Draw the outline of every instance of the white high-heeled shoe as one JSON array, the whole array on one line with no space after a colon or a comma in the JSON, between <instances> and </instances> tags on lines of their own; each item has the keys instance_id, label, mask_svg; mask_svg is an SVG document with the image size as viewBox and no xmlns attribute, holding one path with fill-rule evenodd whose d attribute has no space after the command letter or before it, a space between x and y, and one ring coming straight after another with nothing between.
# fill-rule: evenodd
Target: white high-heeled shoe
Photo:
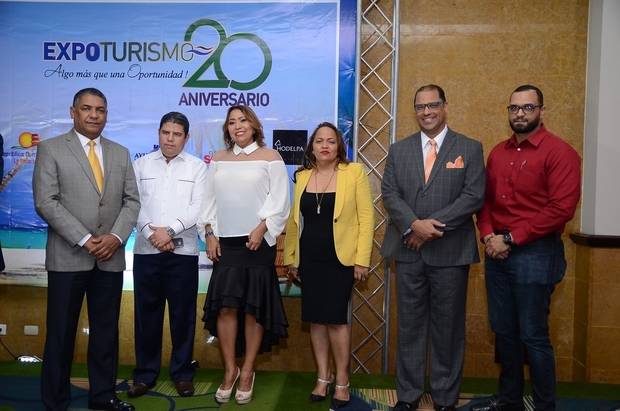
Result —
<instances>
[{"instance_id":1,"label":"white high-heeled shoe","mask_svg":"<svg viewBox=\"0 0 620 411\"><path fill-rule=\"evenodd\" d=\"M230 388L228 389L223 389L221 384L218 388L215 394L215 398L218 403L225 403L229 401L232 394L232 392L240 376L240 370L241 369L237 368L237 374Z\"/></svg>"},{"instance_id":2,"label":"white high-heeled shoe","mask_svg":"<svg viewBox=\"0 0 620 411\"><path fill-rule=\"evenodd\" d=\"M242 391L238 389L236 390L235 397L237 404L241 405L249 403L252 399L253 389L255 378L255 372L253 372L252 377L252 382L249 391Z\"/></svg>"}]
</instances>

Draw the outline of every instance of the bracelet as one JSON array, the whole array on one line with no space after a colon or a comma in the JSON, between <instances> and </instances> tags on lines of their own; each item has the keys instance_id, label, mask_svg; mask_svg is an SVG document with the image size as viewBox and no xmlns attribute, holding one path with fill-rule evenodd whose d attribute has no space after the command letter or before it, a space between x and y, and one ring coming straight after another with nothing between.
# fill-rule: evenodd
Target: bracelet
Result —
<instances>
[{"instance_id":1,"label":"bracelet","mask_svg":"<svg viewBox=\"0 0 620 411\"><path fill-rule=\"evenodd\" d=\"M208 230L206 231L205 232L205 237L207 237L214 236L214 232L212 230Z\"/></svg>"}]
</instances>

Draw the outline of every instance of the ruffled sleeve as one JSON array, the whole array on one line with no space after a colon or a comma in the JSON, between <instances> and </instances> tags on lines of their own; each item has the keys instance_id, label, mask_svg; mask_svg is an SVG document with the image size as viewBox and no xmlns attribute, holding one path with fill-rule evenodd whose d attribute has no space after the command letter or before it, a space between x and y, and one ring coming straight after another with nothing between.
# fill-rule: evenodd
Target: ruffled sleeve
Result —
<instances>
[{"instance_id":1,"label":"ruffled sleeve","mask_svg":"<svg viewBox=\"0 0 620 411\"><path fill-rule=\"evenodd\" d=\"M215 186L214 181L217 168L217 162L211 162L211 163L207 172L206 187L202 202L202 211L198 217L197 226L198 233L201 239L206 242L205 233L205 226L210 224L215 235L219 237L217 225L216 212L216 205Z\"/></svg>"},{"instance_id":2,"label":"ruffled sleeve","mask_svg":"<svg viewBox=\"0 0 620 411\"><path fill-rule=\"evenodd\" d=\"M267 228L267 233L265 233L265 241L272 247L276 242L276 237L283 232L285 226L288 218L290 209L289 190L289 180L287 171L283 161L278 160L268 162L269 184L269 191L265 202L258 213L260 219L265 220Z\"/></svg>"}]
</instances>

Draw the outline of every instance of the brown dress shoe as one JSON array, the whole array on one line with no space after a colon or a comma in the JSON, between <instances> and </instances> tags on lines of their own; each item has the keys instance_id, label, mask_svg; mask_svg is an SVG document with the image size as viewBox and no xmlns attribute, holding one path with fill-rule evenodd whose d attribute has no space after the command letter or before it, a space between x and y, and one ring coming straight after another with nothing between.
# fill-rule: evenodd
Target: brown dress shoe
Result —
<instances>
[{"instance_id":1,"label":"brown dress shoe","mask_svg":"<svg viewBox=\"0 0 620 411\"><path fill-rule=\"evenodd\" d=\"M175 381L175 386L178 393L181 397L188 397L193 395L194 393L194 386L192 381L177 381L176 383Z\"/></svg>"},{"instance_id":2,"label":"brown dress shoe","mask_svg":"<svg viewBox=\"0 0 620 411\"><path fill-rule=\"evenodd\" d=\"M140 382L134 382L132 386L130 388L127 393L129 398L134 398L139 397L145 394L152 386L147 385L147 384Z\"/></svg>"}]
</instances>

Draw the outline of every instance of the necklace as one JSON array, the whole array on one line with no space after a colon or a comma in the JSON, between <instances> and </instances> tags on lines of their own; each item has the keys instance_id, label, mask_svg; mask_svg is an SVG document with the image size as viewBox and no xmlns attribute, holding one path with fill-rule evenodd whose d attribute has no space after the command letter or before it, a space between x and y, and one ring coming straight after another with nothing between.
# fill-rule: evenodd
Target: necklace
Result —
<instances>
[{"instance_id":1,"label":"necklace","mask_svg":"<svg viewBox=\"0 0 620 411\"><path fill-rule=\"evenodd\" d=\"M315 192L315 196L317 203L317 214L320 214L321 206L322 201L325 193L331 182L336 172L335 168L332 173L328 182L320 194L320 197L318 192ZM315 182L316 188L318 191L318 169L314 176L315 178Z\"/></svg>"}]
</instances>

